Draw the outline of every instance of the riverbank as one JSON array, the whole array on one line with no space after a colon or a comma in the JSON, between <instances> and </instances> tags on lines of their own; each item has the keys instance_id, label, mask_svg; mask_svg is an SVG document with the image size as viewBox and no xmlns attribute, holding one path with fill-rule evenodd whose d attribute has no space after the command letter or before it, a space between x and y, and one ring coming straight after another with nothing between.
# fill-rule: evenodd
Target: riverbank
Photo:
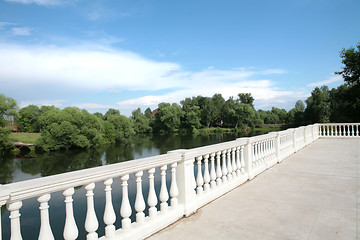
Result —
<instances>
[{"instance_id":1,"label":"riverbank","mask_svg":"<svg viewBox=\"0 0 360 240\"><path fill-rule=\"evenodd\" d=\"M40 133L32 133L18 132L14 132L9 135L9 139L13 142L20 142L30 144L35 144L37 140L40 136Z\"/></svg>"}]
</instances>

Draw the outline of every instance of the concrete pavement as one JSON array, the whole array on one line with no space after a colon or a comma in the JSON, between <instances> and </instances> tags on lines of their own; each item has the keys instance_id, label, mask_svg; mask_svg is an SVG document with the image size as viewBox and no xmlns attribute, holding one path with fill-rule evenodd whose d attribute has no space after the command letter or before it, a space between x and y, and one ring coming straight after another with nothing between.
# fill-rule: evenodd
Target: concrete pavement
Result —
<instances>
[{"instance_id":1,"label":"concrete pavement","mask_svg":"<svg viewBox=\"0 0 360 240\"><path fill-rule=\"evenodd\" d=\"M359 216L360 202L358 198L360 191L359 181L360 139L320 139L313 143L264 172L255 178L209 204L203 207L190 217L182 219L147 239L170 239L177 240L192 239L196 240L207 239L290 239L312 240L319 239L323 240L338 239L360 239L359 232Z\"/></svg>"}]
</instances>

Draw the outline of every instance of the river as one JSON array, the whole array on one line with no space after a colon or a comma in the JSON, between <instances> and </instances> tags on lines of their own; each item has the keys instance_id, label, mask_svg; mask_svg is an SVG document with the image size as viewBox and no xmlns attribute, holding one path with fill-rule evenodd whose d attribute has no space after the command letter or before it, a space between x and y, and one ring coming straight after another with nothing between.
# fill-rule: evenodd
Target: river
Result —
<instances>
[{"instance_id":1,"label":"river","mask_svg":"<svg viewBox=\"0 0 360 240\"><path fill-rule=\"evenodd\" d=\"M180 149L187 149L234 140L240 135L230 134L202 135L162 135L152 134L133 137L131 144L106 145L91 149L62 151L49 153L33 153L27 154L23 152L14 158L14 156L0 158L0 184L4 184L58 174L88 168L131 160L146 157L163 154L171 150ZM21 214L21 229L24 240L29 239L37 239L39 228L40 217L38 209L39 204L35 198L23 201L23 206L20 210ZM51 195L50 206L50 219L55 239L62 239L62 234L65 217L65 213L64 198L61 192L56 192ZM83 224L85 220L86 208L86 199L83 195L87 194L82 186L76 189L74 196L74 212L79 230L79 239L85 239L86 234ZM102 217L104 209L104 192L102 183L96 183L96 187L94 191L97 215L99 222L99 236L104 235L104 225L102 222ZM113 201L115 210L118 215L120 210L121 196L121 184L119 179L114 179L113 190ZM3 239L10 239L9 213L4 205L1 210ZM130 201L134 201L135 196L135 192L129 192ZM116 228L121 227L120 216L115 223ZM264 134L266 132L252 132L252 135ZM144 199L148 197L144 188ZM129 185L129 191L136 187ZM131 218L135 217L134 210ZM145 173L143 179L146 179ZM156 189L159 190L159 184Z\"/></svg>"}]
</instances>

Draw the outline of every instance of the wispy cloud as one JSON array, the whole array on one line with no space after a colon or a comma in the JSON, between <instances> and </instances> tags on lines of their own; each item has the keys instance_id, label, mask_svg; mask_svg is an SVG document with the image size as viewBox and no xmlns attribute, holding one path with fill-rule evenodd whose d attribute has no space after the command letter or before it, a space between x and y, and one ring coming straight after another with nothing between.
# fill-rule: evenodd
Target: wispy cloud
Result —
<instances>
[{"instance_id":1,"label":"wispy cloud","mask_svg":"<svg viewBox=\"0 0 360 240\"><path fill-rule=\"evenodd\" d=\"M4 1L10 2L24 4L35 4L44 6L48 6L61 5L67 2L68 1L60 0L6 0Z\"/></svg>"},{"instance_id":2,"label":"wispy cloud","mask_svg":"<svg viewBox=\"0 0 360 240\"><path fill-rule=\"evenodd\" d=\"M39 100L35 101L21 101L19 104L19 108L21 108L25 107L29 105L44 106L54 106L60 108L64 107L64 102L65 104L66 100Z\"/></svg>"},{"instance_id":3,"label":"wispy cloud","mask_svg":"<svg viewBox=\"0 0 360 240\"><path fill-rule=\"evenodd\" d=\"M309 87L313 87L326 85L331 83L341 81L343 80L342 76L338 75L333 75L326 80L313 83L308 84L307 86Z\"/></svg>"},{"instance_id":4,"label":"wispy cloud","mask_svg":"<svg viewBox=\"0 0 360 240\"><path fill-rule=\"evenodd\" d=\"M12 28L11 31L12 34L18 36L27 36L31 35L31 33L32 29L27 27L14 27L16 28Z\"/></svg>"},{"instance_id":5,"label":"wispy cloud","mask_svg":"<svg viewBox=\"0 0 360 240\"><path fill-rule=\"evenodd\" d=\"M5 22L0 22L0 29L2 29L7 26L12 25L15 23Z\"/></svg>"},{"instance_id":6,"label":"wispy cloud","mask_svg":"<svg viewBox=\"0 0 360 240\"><path fill-rule=\"evenodd\" d=\"M96 104L98 103L83 103L79 104L75 104L74 106L82 109L102 109L117 108L117 106L115 105L98 104Z\"/></svg>"},{"instance_id":7,"label":"wispy cloud","mask_svg":"<svg viewBox=\"0 0 360 240\"><path fill-rule=\"evenodd\" d=\"M118 107L132 109L139 107L156 107L159 102L179 102L186 97L199 96L211 96L216 93L221 93L225 99L243 92L250 92L259 104L265 104L269 102L284 101L284 99L301 98L302 93L290 91L283 91L278 89L272 80L266 79L266 75L286 73L286 70L276 69L258 70L254 68L240 68L227 70L210 67L200 71L185 71L179 64L171 62L162 62L150 60L132 52L115 50L108 47L104 48L93 46L76 46L66 47L42 46L29 46L0 43L0 77L3 88L9 88L16 80L19 90L29 91L40 87L48 92L57 92L60 85L62 89L69 89L73 92L80 91L105 92L110 91L114 94L124 92L151 91L155 93L140 97L129 98L124 101L119 101L118 105L90 103L76 104L77 107L89 109L102 109Z\"/></svg>"}]
</instances>

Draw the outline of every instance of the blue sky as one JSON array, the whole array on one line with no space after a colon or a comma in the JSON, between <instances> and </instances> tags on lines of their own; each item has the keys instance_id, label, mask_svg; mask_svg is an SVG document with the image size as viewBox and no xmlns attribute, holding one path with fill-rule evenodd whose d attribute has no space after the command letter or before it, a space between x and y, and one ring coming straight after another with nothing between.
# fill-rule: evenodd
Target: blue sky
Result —
<instances>
[{"instance_id":1,"label":"blue sky","mask_svg":"<svg viewBox=\"0 0 360 240\"><path fill-rule=\"evenodd\" d=\"M201 95L206 97L220 92L225 99L241 92L251 92L255 100L255 108L267 110L274 106L290 110L298 99L305 100L316 86L328 85L331 89L343 83L342 77L332 74L341 69L340 51L360 43L360 0L227 0L223 1L207 0L176 1L154 0L101 0L0 0L0 93L15 99L20 107L30 105L54 105L58 107L75 106L86 109L90 112L106 112L108 108L115 108L128 117L138 106L144 111L149 106L152 110L161 102L179 103L183 98Z\"/></svg>"}]
</instances>

